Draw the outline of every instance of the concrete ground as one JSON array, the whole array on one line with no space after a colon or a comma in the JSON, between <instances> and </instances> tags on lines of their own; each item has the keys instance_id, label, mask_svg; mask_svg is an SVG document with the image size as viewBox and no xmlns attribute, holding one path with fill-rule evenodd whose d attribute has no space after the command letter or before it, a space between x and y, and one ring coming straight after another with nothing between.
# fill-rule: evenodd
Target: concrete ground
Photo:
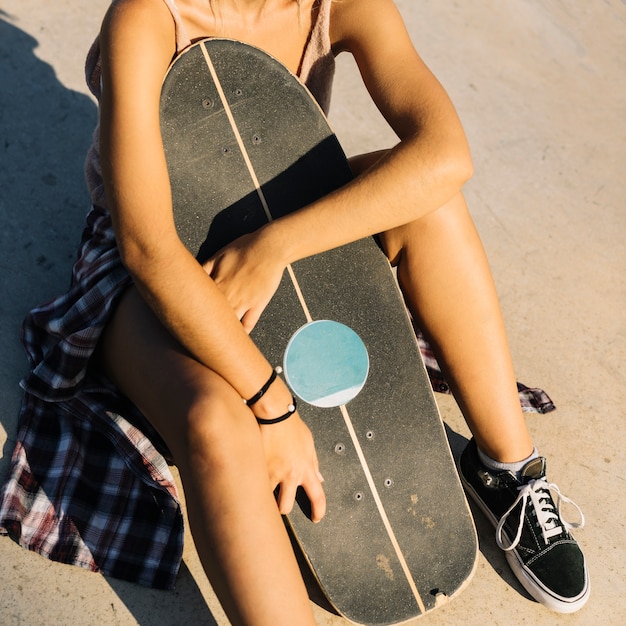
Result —
<instances>
[{"instance_id":1,"label":"concrete ground","mask_svg":"<svg viewBox=\"0 0 626 626\"><path fill-rule=\"evenodd\" d=\"M499 289L519 379L548 390L559 410L546 416L531 415L527 418L540 451L549 458L549 478L583 508L587 526L576 534L588 559L592 583L592 598L583 610L571 616L554 615L529 599L511 575L484 519L477 518L482 553L473 583L457 598L420 622L426 624L626 624L625 573L626 548L624 490L626 322L625 318L626 154L626 1L609 0L574 3L561 0L475 0L463 3L428 0L398 0L418 49L449 91L464 122L473 149L476 171L466 193L491 259ZM0 291L0 445L4 445L0 471L4 473L14 441L20 394L16 383L27 366L18 339L19 322L28 308L64 290L87 204L81 165L97 112L84 86L82 69L86 50L99 25L108 0L0 0ZM0 539L0 624L12 625L148 625L228 624L188 542L176 592L152 591L49 561L18 548L8 539ZM348 153L385 146L394 140L366 99L351 61L341 58L331 119ZM469 434L452 399L440 396L442 415L452 430L464 437ZM345 622L316 606L319 625L338 626Z\"/></svg>"}]
</instances>

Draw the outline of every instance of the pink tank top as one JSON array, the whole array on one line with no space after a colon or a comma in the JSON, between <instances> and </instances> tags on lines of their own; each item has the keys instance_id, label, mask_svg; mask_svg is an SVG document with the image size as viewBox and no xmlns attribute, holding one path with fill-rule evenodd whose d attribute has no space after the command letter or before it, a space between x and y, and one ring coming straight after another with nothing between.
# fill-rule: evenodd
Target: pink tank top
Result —
<instances>
[{"instance_id":1,"label":"pink tank top","mask_svg":"<svg viewBox=\"0 0 626 626\"><path fill-rule=\"evenodd\" d=\"M329 107L335 67L334 57L332 53L329 31L331 0L318 0L315 6L316 13L309 37L302 55L298 76L311 92L326 113ZM89 192L93 204L106 207L99 157L99 125L94 132L92 145L87 154L85 165L85 173ZM101 94L101 69L100 44L98 36L92 45L88 53L85 66L86 80L90 90L99 101ZM191 44L177 7L174 0L163 0L174 18L176 37L176 54L178 54Z\"/></svg>"}]
</instances>

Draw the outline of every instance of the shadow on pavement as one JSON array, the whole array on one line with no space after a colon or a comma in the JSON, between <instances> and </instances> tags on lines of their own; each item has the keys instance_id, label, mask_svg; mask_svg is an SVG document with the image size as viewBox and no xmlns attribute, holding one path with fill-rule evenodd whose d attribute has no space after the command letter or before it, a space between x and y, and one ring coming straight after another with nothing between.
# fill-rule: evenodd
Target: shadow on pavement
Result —
<instances>
[{"instance_id":1,"label":"shadow on pavement","mask_svg":"<svg viewBox=\"0 0 626 626\"><path fill-rule=\"evenodd\" d=\"M0 101L0 230L0 329L0 423L9 435L0 466L0 474L4 474L15 437L17 413L21 396L17 383L27 368L26 357L19 341L20 324L27 310L62 292L66 288L88 205L88 199L83 172L83 163L97 116L96 105L89 97L66 88L58 80L52 67L35 56L37 40L10 23L11 17L0 11L0 63L2 78Z\"/></svg>"},{"instance_id":2,"label":"shadow on pavement","mask_svg":"<svg viewBox=\"0 0 626 626\"><path fill-rule=\"evenodd\" d=\"M89 203L83 172L83 163L97 119L96 103L84 94L68 89L58 80L52 67L36 56L37 40L14 25L10 15L0 9L0 190L0 326L0 424L8 436L0 462L0 477L4 477L15 441L19 406L22 397L17 383L27 370L27 361L19 339L21 321L28 310L63 292L67 287ZM174 592L155 591L108 578L107 582L141 625L202 623L216 625L204 598L187 567L183 563Z\"/></svg>"},{"instance_id":3,"label":"shadow on pavement","mask_svg":"<svg viewBox=\"0 0 626 626\"><path fill-rule=\"evenodd\" d=\"M139 626L186 626L198 624L205 626L218 626L218 622L214 618L195 580L183 561L176 582L176 588L172 591L153 590L140 587L136 585L108 577L106 579L109 585L132 614Z\"/></svg>"}]
</instances>

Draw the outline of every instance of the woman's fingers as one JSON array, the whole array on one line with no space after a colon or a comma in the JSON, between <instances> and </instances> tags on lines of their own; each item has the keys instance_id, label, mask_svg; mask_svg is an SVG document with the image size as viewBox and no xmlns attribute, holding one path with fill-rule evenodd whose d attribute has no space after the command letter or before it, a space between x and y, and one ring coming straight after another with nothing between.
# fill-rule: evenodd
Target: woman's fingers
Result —
<instances>
[{"instance_id":1,"label":"woman's fingers","mask_svg":"<svg viewBox=\"0 0 626 626\"><path fill-rule=\"evenodd\" d=\"M311 518L313 522L319 522L324 516L326 512L326 497L319 474L317 471L308 484L302 484L311 506Z\"/></svg>"},{"instance_id":2,"label":"woman's fingers","mask_svg":"<svg viewBox=\"0 0 626 626\"><path fill-rule=\"evenodd\" d=\"M311 518L313 522L319 522L324 517L326 510L326 499L319 472L313 471L308 473L304 480L292 479L285 480L281 482L277 500L279 510L282 515L287 515L292 511L296 496L298 487L303 488L309 500L311 508Z\"/></svg>"},{"instance_id":3,"label":"woman's fingers","mask_svg":"<svg viewBox=\"0 0 626 626\"><path fill-rule=\"evenodd\" d=\"M322 482L322 478L312 436L309 429L297 414L281 424L261 426L261 430L268 464L268 470L271 484L274 489L278 486L277 504L281 514L288 514L293 508L298 488L302 487L310 502L311 508L311 517L314 522L320 521L324 516L326 508L326 500Z\"/></svg>"}]
</instances>

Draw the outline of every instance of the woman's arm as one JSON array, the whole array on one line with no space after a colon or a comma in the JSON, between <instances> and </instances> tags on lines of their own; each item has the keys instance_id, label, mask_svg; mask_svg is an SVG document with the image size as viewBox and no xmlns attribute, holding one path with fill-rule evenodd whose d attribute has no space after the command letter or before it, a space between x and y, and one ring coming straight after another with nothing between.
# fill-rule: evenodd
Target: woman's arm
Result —
<instances>
[{"instance_id":1,"label":"woman's arm","mask_svg":"<svg viewBox=\"0 0 626 626\"><path fill-rule=\"evenodd\" d=\"M413 221L442 206L459 192L472 173L472 164L465 135L455 110L446 92L415 51L402 19L392 0L343 0L332 5L331 22L331 38L335 53L346 51L354 55L365 84L374 101L399 138L399 143L352 182L309 206L273 222L251 237L219 252L206 267L234 307L241 313L246 328L252 329L271 294L262 274L271 261L282 267L297 260ZM273 276L276 270L268 269L268 275Z\"/></svg>"},{"instance_id":2,"label":"woman's arm","mask_svg":"<svg viewBox=\"0 0 626 626\"><path fill-rule=\"evenodd\" d=\"M127 0L114 4L104 21L101 37L103 73L103 92L101 106L101 158L107 198L122 259L134 278L137 289L169 330L191 354L229 381L244 398L253 395L269 376L270 366L243 330L236 315L214 283L180 241L174 226L168 173L160 135L159 104L162 81L175 51L174 24L165 5L144 0Z\"/></svg>"},{"instance_id":3,"label":"woman's arm","mask_svg":"<svg viewBox=\"0 0 626 626\"><path fill-rule=\"evenodd\" d=\"M443 88L415 51L402 19L392 0L344 0L333 5L331 17L331 38L335 52L347 51L354 56L365 84L374 102L400 139L399 143L363 175L350 184L307 209L296 213L275 225L289 262L337 245L408 223L440 207L459 192L472 173L471 159L465 135L452 103Z\"/></svg>"},{"instance_id":4,"label":"woman's arm","mask_svg":"<svg viewBox=\"0 0 626 626\"><path fill-rule=\"evenodd\" d=\"M164 4L143 0L122 0L113 4L104 22L101 37L103 76L103 93L101 103L101 159L107 199L122 259L133 277L137 289L169 331L193 357L221 376L244 398L253 397L267 380L271 371L270 365L245 332L235 312L214 282L181 243L174 227L169 179L160 133L159 106L162 81L175 50L174 23ZM297 487L301 484L311 501L313 520L320 520L324 516L325 502L312 436L298 414L279 424L259 427L272 489L280 485L278 503L281 513L288 513L293 504ZM273 418L284 413L292 396L279 377L253 408L259 417Z\"/></svg>"}]
</instances>

